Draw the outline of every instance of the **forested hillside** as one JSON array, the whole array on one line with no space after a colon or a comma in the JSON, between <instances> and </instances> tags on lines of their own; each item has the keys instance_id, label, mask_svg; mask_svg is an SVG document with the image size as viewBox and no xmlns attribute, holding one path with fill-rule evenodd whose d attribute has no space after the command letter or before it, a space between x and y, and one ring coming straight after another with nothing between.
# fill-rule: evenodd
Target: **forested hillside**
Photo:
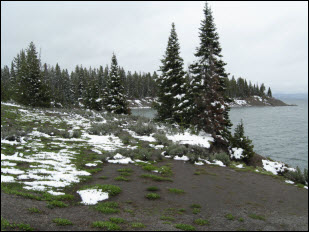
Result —
<instances>
[{"instance_id":1,"label":"forested hillside","mask_svg":"<svg viewBox=\"0 0 309 232\"><path fill-rule=\"evenodd\" d=\"M67 106L74 106L79 107L79 100L89 98L97 99L101 98L109 75L109 67L107 64L98 68L87 68L80 65L76 65L75 70L70 73L67 69L61 68L58 63L55 66L44 63L39 65L40 77L45 86L45 90L51 101L56 107ZM129 99L142 99L146 97L156 98L158 93L155 81L158 77L157 73L143 73L135 71L133 72L124 70L121 66L118 70L124 84L125 93ZM5 66L1 70L1 101L14 100L18 97L16 90L19 86L18 81L23 72L22 62L26 62L26 55L23 49L11 63L11 67ZM230 98L240 98L255 95L261 96L264 95L271 96L271 91L265 92L266 89L264 85L253 84L242 78L235 79L233 76L232 79L225 78L227 88L226 93ZM189 75L186 73L186 79L190 80Z\"/></svg>"}]
</instances>

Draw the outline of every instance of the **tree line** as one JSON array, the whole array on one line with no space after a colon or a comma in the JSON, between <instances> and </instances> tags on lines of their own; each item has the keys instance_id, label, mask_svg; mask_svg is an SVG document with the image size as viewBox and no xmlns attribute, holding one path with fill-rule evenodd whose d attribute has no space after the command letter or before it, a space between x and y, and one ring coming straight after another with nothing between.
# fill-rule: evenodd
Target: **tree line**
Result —
<instances>
[{"instance_id":1,"label":"tree line","mask_svg":"<svg viewBox=\"0 0 309 232\"><path fill-rule=\"evenodd\" d=\"M35 45L32 41L28 48L20 51L11 63L11 68L5 65L1 70L1 101L14 100L25 105L42 106L69 107L84 107L89 109L102 110L104 105L103 99L107 84L110 78L111 69L108 65L97 68L86 68L81 65L77 65L74 71L70 72L66 69L61 69L58 63L53 67L45 63L42 65L37 53ZM123 68L117 65L116 71L121 81L119 84L123 85L124 90L124 95L129 99L142 99L147 97L156 98L156 85L157 73L126 72ZM40 90L40 95L37 94L33 88Z\"/></svg>"},{"instance_id":2,"label":"tree line","mask_svg":"<svg viewBox=\"0 0 309 232\"><path fill-rule=\"evenodd\" d=\"M264 84L263 82L260 86L258 83L253 85L251 81L248 82L246 79L240 77L236 80L234 76L233 75L231 81L229 78L225 78L226 90L226 95L231 98L244 98L256 95L257 96L264 97L268 97L272 98L272 92L270 87L269 87L267 92Z\"/></svg>"}]
</instances>

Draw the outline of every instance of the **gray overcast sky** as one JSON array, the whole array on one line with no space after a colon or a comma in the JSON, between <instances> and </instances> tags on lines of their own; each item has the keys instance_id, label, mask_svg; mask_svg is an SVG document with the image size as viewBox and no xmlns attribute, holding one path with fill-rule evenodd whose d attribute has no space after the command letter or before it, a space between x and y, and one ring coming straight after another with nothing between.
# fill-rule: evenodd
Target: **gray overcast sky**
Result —
<instances>
[{"instance_id":1,"label":"gray overcast sky","mask_svg":"<svg viewBox=\"0 0 309 232\"><path fill-rule=\"evenodd\" d=\"M98 67L110 63L112 52L116 53L119 65L130 71L152 72L158 69L166 48L172 22L175 22L181 48L181 55L185 62L185 69L194 59L194 52L199 43L198 33L203 14L204 2L90 2L9 2L1 1L1 67L8 65L20 50L27 47L32 40L38 48L42 50L42 62L54 65L58 62L61 67L73 70L77 64L81 64L85 67ZM210 1L222 48L223 59L227 64L226 69L231 75L244 77L254 83L259 82L271 87L274 93L308 93L308 2L236 2Z\"/></svg>"}]
</instances>

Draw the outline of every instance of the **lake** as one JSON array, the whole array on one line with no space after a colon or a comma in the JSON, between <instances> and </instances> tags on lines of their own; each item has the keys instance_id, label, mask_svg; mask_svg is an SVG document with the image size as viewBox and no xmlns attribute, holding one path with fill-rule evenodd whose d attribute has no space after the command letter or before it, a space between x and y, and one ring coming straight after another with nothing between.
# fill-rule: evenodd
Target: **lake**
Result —
<instances>
[{"instance_id":1,"label":"lake","mask_svg":"<svg viewBox=\"0 0 309 232\"><path fill-rule=\"evenodd\" d=\"M308 99L281 99L288 104L295 104L298 106L272 107L244 107L232 108L230 112L230 118L233 124L233 131L242 118L245 128L245 135L249 137L253 142L255 152L263 156L272 158L272 159L286 163L294 167L299 166L301 169L308 168ZM148 108L149 109L132 109L132 114L152 118L156 115L156 111Z\"/></svg>"}]
</instances>

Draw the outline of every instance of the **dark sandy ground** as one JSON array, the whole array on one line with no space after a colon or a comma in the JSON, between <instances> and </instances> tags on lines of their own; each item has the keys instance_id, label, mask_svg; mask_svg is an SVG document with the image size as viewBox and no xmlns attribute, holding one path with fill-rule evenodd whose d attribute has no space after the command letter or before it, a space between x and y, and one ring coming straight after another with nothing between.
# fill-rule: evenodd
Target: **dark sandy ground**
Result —
<instances>
[{"instance_id":1,"label":"dark sandy ground","mask_svg":"<svg viewBox=\"0 0 309 232\"><path fill-rule=\"evenodd\" d=\"M46 207L46 202L26 199L1 192L1 216L11 222L28 224L36 230L68 230L72 231L83 230L99 230L90 227L93 221L107 221L111 217L121 217L129 222L121 225L122 230L133 230L130 225L131 222L142 222L147 228L135 230L163 230L167 231L178 230L173 226L180 223L193 225L198 230L207 230L211 231L222 230L230 230L234 231L245 230L260 230L265 231L274 230L301 230L308 231L308 191L285 183L281 180L273 177L250 172L239 172L229 168L209 166L197 166L181 161L165 161L172 164L173 176L173 182L157 182L141 178L140 174L149 173L134 165L126 165L104 164L102 171L94 175L93 179L81 185L104 184L113 184L121 187L122 191L118 196L109 199L120 203L120 213L112 215L106 215L96 211L92 207L74 204L66 208L58 208L50 209ZM119 175L117 169L126 167L135 170L129 182L114 181L114 178ZM159 192L161 199L152 201L145 198L148 186L156 186L160 188ZM59 226L51 221L59 217L69 219L75 224L71 226ZM210 224L203 226L194 225L194 220L199 218L208 220ZM167 188L176 188L184 190L185 194L176 194L168 192ZM172 217L176 220L168 224L160 219L164 214ZM202 212L194 214L190 207L193 204L199 204ZM27 210L31 207L37 207L43 212L35 215ZM250 214L262 215L266 220L251 219ZM225 214L231 214L235 217L234 221L225 218ZM205 170L204 174L193 175L197 169ZM183 214L178 214L178 209L186 209ZM103 175L109 177L105 180L98 178ZM75 194L78 203L80 198ZM239 221L240 217L244 221Z\"/></svg>"}]
</instances>

